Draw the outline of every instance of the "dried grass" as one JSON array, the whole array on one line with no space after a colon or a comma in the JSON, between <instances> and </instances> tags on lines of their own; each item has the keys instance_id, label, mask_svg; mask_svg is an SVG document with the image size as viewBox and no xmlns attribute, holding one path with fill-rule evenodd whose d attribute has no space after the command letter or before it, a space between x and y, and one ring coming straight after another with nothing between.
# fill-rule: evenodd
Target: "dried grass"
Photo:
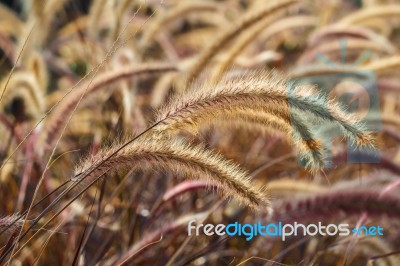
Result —
<instances>
[{"instance_id":1,"label":"dried grass","mask_svg":"<svg viewBox=\"0 0 400 266\"><path fill-rule=\"evenodd\" d=\"M113 145L110 149L99 152L94 156L83 162L76 168L73 180L75 182L80 181L81 175L88 183L92 179L98 176L107 169L119 169L123 167L129 167L139 169L144 168L159 169L171 171L175 174L182 175L188 178L203 179L216 183L221 191L221 195L227 197L231 196L251 207L260 210L269 211L269 203L261 191L256 190L250 185L248 174L237 166L224 159L223 157L199 146L193 146L181 141L170 139L141 138L139 142L131 144L122 149L120 144Z\"/></svg>"}]
</instances>

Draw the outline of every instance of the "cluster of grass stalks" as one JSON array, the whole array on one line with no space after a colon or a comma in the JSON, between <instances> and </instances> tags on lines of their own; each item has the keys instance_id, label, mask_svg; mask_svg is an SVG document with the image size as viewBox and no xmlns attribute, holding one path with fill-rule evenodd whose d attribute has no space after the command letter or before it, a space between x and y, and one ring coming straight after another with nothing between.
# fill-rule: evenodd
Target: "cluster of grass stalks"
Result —
<instances>
[{"instance_id":1,"label":"cluster of grass stalks","mask_svg":"<svg viewBox=\"0 0 400 266\"><path fill-rule=\"evenodd\" d=\"M400 4L393 0L372 1L248 0L201 1L57 0L0 2L0 263L6 265L327 265L398 265L400 261L398 230L400 224L399 167L400 59L399 51ZM188 222L194 219L213 224L270 222L347 223L353 226L377 224L384 228L384 236L294 236L284 242L274 237L256 237L250 242L243 237L189 236L186 230ZM349 77L376 91L378 97L368 100L380 108L363 119L352 109L354 104L328 92L344 88L332 86L331 77ZM349 163L351 156L376 163L376 150L380 153L377 164ZM345 88L361 102L365 96L355 87Z\"/></svg>"}]
</instances>

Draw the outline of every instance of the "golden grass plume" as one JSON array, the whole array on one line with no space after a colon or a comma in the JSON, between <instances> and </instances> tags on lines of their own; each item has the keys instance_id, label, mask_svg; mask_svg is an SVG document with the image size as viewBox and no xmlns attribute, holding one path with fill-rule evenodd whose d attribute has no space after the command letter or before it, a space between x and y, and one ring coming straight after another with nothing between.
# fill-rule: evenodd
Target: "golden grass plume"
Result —
<instances>
[{"instance_id":1,"label":"golden grass plume","mask_svg":"<svg viewBox=\"0 0 400 266\"><path fill-rule=\"evenodd\" d=\"M221 156L211 151L200 146L193 146L181 140L166 138L159 139L147 137L143 137L138 141L132 143L122 149L120 144L114 145L111 148L103 150L79 164L75 171L75 176L71 179L76 182L84 178L88 180L96 178L109 169L119 169L123 167L129 167L139 169L146 168L166 170L190 178L209 180L217 184L224 196L231 196L253 208L258 209L264 208L269 211L269 202L261 191L256 189L251 186L247 172L243 170L235 164L228 161Z\"/></svg>"},{"instance_id":2,"label":"golden grass plume","mask_svg":"<svg viewBox=\"0 0 400 266\"><path fill-rule=\"evenodd\" d=\"M306 115L310 114L318 120L333 122L338 124L346 137L360 145L370 146L373 145L373 137L367 132L365 132L363 125L357 122L356 118L343 112L339 104L332 100L328 100L321 96L314 96L306 97L310 92L310 88L301 87L294 89L280 78L273 74L265 72L250 72L246 74L229 80L223 81L216 85L203 85L181 96L171 100L171 102L161 109L157 118L157 130L162 131L168 131L179 129L199 128L205 122L221 117L226 117L227 112L233 119L238 117L238 110L254 110L258 111L263 110L269 114L272 106L276 106L275 111L279 108L290 111L290 114L295 113ZM302 129L297 128L298 131L307 132ZM251 116L251 111L247 113Z\"/></svg>"}]
</instances>

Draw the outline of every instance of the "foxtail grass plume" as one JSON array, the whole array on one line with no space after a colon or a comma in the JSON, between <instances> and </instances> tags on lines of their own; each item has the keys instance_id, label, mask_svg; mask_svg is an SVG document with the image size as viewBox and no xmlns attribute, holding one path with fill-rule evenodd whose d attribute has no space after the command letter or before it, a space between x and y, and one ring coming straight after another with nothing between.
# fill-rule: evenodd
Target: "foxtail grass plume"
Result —
<instances>
[{"instance_id":1,"label":"foxtail grass plume","mask_svg":"<svg viewBox=\"0 0 400 266\"><path fill-rule=\"evenodd\" d=\"M133 168L138 169L148 168L169 171L187 178L208 180L217 185L221 193L225 197L232 197L255 209L269 211L269 203L262 191L254 188L250 183L248 174L235 164L228 161L221 156L200 146L194 146L180 140L165 138L158 139L147 137L142 137L140 141L134 142L122 149L120 144L114 145L111 148L103 150L79 164L75 171L74 182L91 180L100 176L109 169Z\"/></svg>"}]
</instances>

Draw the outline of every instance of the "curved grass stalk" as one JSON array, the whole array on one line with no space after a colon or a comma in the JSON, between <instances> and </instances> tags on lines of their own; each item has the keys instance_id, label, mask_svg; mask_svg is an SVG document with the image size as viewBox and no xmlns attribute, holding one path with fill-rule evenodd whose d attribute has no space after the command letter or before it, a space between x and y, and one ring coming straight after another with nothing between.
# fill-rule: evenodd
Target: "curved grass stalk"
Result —
<instances>
[{"instance_id":1,"label":"curved grass stalk","mask_svg":"<svg viewBox=\"0 0 400 266\"><path fill-rule=\"evenodd\" d=\"M256 23L263 19L267 16L271 15L278 11L288 7L296 3L296 0L283 0L269 5L261 10L256 11L252 11L239 20L239 22L228 30L224 32L204 50L196 60L194 64L189 68L187 76L187 81L192 82L198 77L208 62L213 59L218 52L225 47L228 43L241 34L250 27Z\"/></svg>"},{"instance_id":2,"label":"curved grass stalk","mask_svg":"<svg viewBox=\"0 0 400 266\"><path fill-rule=\"evenodd\" d=\"M112 3L113 5L113 1L102 0L92 1L90 8L87 24L87 29L89 34L93 37L97 37L99 29L100 21L103 16L102 16L104 11L110 8Z\"/></svg>"},{"instance_id":3,"label":"curved grass stalk","mask_svg":"<svg viewBox=\"0 0 400 266\"><path fill-rule=\"evenodd\" d=\"M45 43L51 30L52 21L58 12L63 6L67 0L54 0L42 1L35 0L31 1L23 1L23 7L28 17L27 22L23 26L21 33L18 37L18 49L16 50L21 50L23 46L26 46L21 57L23 58L36 48L38 47L42 47ZM28 42L26 42L27 38L30 34L29 32L34 28L37 29Z\"/></svg>"},{"instance_id":4,"label":"curved grass stalk","mask_svg":"<svg viewBox=\"0 0 400 266\"><path fill-rule=\"evenodd\" d=\"M396 49L392 43L385 37L373 31L368 28L360 26L352 26L332 25L334 26L329 26L321 28L310 36L308 42L309 47L315 47L326 39L334 37L348 36L349 37L360 38L369 40L378 44L386 49L388 53L393 53Z\"/></svg>"},{"instance_id":5,"label":"curved grass stalk","mask_svg":"<svg viewBox=\"0 0 400 266\"><path fill-rule=\"evenodd\" d=\"M24 26L24 25L20 18L11 10L2 3L0 3L0 20L1 24L3 24L12 25L12 29L10 26L9 29L13 31L8 32L13 35L15 37L19 35L19 34L22 30ZM3 26L4 25L0 26L3 27Z\"/></svg>"},{"instance_id":6,"label":"curved grass stalk","mask_svg":"<svg viewBox=\"0 0 400 266\"><path fill-rule=\"evenodd\" d=\"M400 5L385 5L381 6L375 6L372 8L363 9L359 11L352 13L349 15L340 20L337 24L342 25L347 25L360 24L364 21L369 20L376 18L386 18L392 16L399 16L400 14Z\"/></svg>"},{"instance_id":7,"label":"curved grass stalk","mask_svg":"<svg viewBox=\"0 0 400 266\"><path fill-rule=\"evenodd\" d=\"M123 20L128 10L129 11L131 9L134 3L132 1L128 0L120 0L115 6L115 11L114 9L115 15L115 17L114 26L112 30L112 37L114 40L118 37L121 32L121 31L123 24Z\"/></svg>"},{"instance_id":8,"label":"curved grass stalk","mask_svg":"<svg viewBox=\"0 0 400 266\"><path fill-rule=\"evenodd\" d=\"M321 75L331 74L338 73L345 73L343 72L351 73L355 75L365 75L360 71L367 70L372 70L378 72L387 70L391 68L396 67L400 64L400 56L393 56L389 58L375 60L365 65L356 67L349 65L337 65L334 67L328 66L325 64L321 64L303 65L292 70L289 75L290 78L294 78L311 77Z\"/></svg>"},{"instance_id":9,"label":"curved grass stalk","mask_svg":"<svg viewBox=\"0 0 400 266\"><path fill-rule=\"evenodd\" d=\"M338 59L342 48L339 44L339 42L327 42L316 46L310 49L303 53L301 57L299 58L298 63L302 65L314 61L318 53L323 53L321 54L328 55L332 53L337 54ZM386 48L381 46L380 44L370 40L366 40L353 38L346 38L346 52L350 53L353 52L361 52L365 50L370 50L379 53L386 53L388 52Z\"/></svg>"},{"instance_id":10,"label":"curved grass stalk","mask_svg":"<svg viewBox=\"0 0 400 266\"><path fill-rule=\"evenodd\" d=\"M161 77L160 78L154 86L152 91L151 94L151 101L150 105L154 108L158 108L159 107L164 103L167 98L168 93L170 88L173 87L173 83L177 75L177 73L172 72L166 74Z\"/></svg>"},{"instance_id":11,"label":"curved grass stalk","mask_svg":"<svg viewBox=\"0 0 400 266\"><path fill-rule=\"evenodd\" d=\"M66 39L76 34L76 32L83 32L88 26L89 17L87 16L80 16L74 20L67 23L60 28L57 33L57 37L61 39Z\"/></svg>"},{"instance_id":12,"label":"curved grass stalk","mask_svg":"<svg viewBox=\"0 0 400 266\"><path fill-rule=\"evenodd\" d=\"M314 184L313 182L308 182L299 180L295 180L284 178L286 179L280 179L271 181L267 183L268 192L272 195L277 195L275 194L284 195L291 195L299 193L305 193L303 194L312 193L320 193L328 190L325 186L319 185Z\"/></svg>"},{"instance_id":13,"label":"curved grass stalk","mask_svg":"<svg viewBox=\"0 0 400 266\"><path fill-rule=\"evenodd\" d=\"M191 1L189 2L182 2L173 8L167 11L152 21L144 32L139 44L139 47L142 47L142 49L148 46L150 42L157 34L159 32L167 27L171 23L176 19L181 19L185 14L185 16L191 13L207 12L214 11L218 11L219 5L214 2L208 1Z\"/></svg>"},{"instance_id":14,"label":"curved grass stalk","mask_svg":"<svg viewBox=\"0 0 400 266\"><path fill-rule=\"evenodd\" d=\"M168 224L163 226L150 234L131 247L125 253L122 257L115 256L108 260L106 265L116 265L120 266L124 265L128 265L133 262L136 257L147 248L152 245L159 243L162 239L164 235L174 230L176 230L183 226L185 226L191 221L189 220L194 220L205 221L208 216L212 214L209 210L204 212L195 214L189 214L179 218L172 222ZM215 210L216 208L210 209Z\"/></svg>"},{"instance_id":15,"label":"curved grass stalk","mask_svg":"<svg viewBox=\"0 0 400 266\"><path fill-rule=\"evenodd\" d=\"M38 84L37 80L31 73L23 71L24 72L18 72L13 74L7 85L10 89L6 90L4 94L3 103L1 104L3 108L7 106L14 101L18 99L22 100L25 110L23 110L26 115L32 118L35 118L40 116L44 110L44 104L43 90L39 84ZM4 87L7 80L3 81L1 87Z\"/></svg>"},{"instance_id":16,"label":"curved grass stalk","mask_svg":"<svg viewBox=\"0 0 400 266\"><path fill-rule=\"evenodd\" d=\"M385 215L396 218L400 218L400 198L394 195L386 194L381 197L379 191L373 191L367 190L363 191L347 190L340 191L335 191L305 198L297 201L291 200L283 204L285 206L276 212L276 217L299 219L314 219L320 217L328 218L337 215L341 212L347 215L358 215L366 212L370 216L380 216Z\"/></svg>"},{"instance_id":17,"label":"curved grass stalk","mask_svg":"<svg viewBox=\"0 0 400 266\"><path fill-rule=\"evenodd\" d=\"M124 68L108 72L93 80L93 81L84 82L62 101L49 117L43 130L42 134L46 139L46 143L51 146L57 137L65 122L65 117L71 114L73 107L79 100L83 94L86 96L96 92L100 89L106 88L109 85L119 81L122 79L136 77L144 75L155 74L172 71L176 71L176 67L169 64L156 64L152 65L134 66L128 66Z\"/></svg>"},{"instance_id":18,"label":"curved grass stalk","mask_svg":"<svg viewBox=\"0 0 400 266\"><path fill-rule=\"evenodd\" d=\"M317 21L315 17L309 16L296 16L292 17L284 18L275 22L277 14L274 15L276 16L262 20L239 37L239 39L235 42L230 50L226 54L223 61L218 63L211 78L212 82L217 82L221 77L226 70L232 65L235 59L261 32L265 31L264 37L264 41L270 38L276 34L291 28L296 27L312 26L316 25Z\"/></svg>"},{"instance_id":19,"label":"curved grass stalk","mask_svg":"<svg viewBox=\"0 0 400 266\"><path fill-rule=\"evenodd\" d=\"M370 70L378 72L383 71L390 69L397 68L400 66L400 55L396 55L386 58L384 58L376 60L373 61L368 64L364 65L359 68L361 70Z\"/></svg>"}]
</instances>

